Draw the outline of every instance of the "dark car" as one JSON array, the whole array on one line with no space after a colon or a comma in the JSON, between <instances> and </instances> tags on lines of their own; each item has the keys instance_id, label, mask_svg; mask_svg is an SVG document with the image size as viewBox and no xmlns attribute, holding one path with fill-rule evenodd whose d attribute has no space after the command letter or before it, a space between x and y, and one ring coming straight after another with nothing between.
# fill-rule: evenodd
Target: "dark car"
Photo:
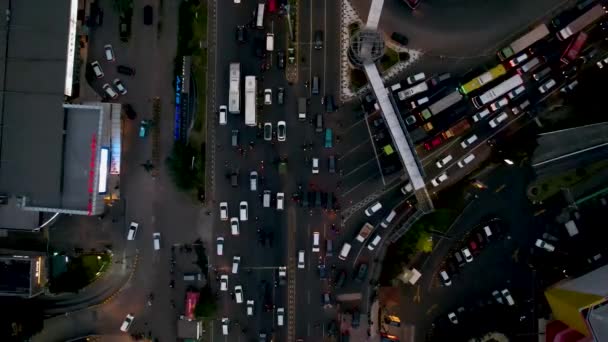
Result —
<instances>
[{"instance_id":1,"label":"dark car","mask_svg":"<svg viewBox=\"0 0 608 342\"><path fill-rule=\"evenodd\" d=\"M259 38L256 38L254 41L254 45L255 55L260 58L265 57L265 51L264 40Z\"/></svg>"},{"instance_id":2,"label":"dark car","mask_svg":"<svg viewBox=\"0 0 608 342\"><path fill-rule=\"evenodd\" d=\"M144 24L147 25L152 25L153 23L153 10L152 6L148 5L147 5L143 7L144 20Z\"/></svg>"},{"instance_id":3,"label":"dark car","mask_svg":"<svg viewBox=\"0 0 608 342\"><path fill-rule=\"evenodd\" d=\"M368 264L364 263L363 263L359 265L357 273L355 277L355 281L359 283L362 283L365 279L367 275L368 268Z\"/></svg>"},{"instance_id":4,"label":"dark car","mask_svg":"<svg viewBox=\"0 0 608 342\"><path fill-rule=\"evenodd\" d=\"M128 119L133 120L136 118L136 113L130 104L125 104L121 107L123 107L125 114L126 115Z\"/></svg>"},{"instance_id":5,"label":"dark car","mask_svg":"<svg viewBox=\"0 0 608 342\"><path fill-rule=\"evenodd\" d=\"M235 34L237 42L241 43L245 43L247 40L247 35L246 28L243 26L237 26L236 30L236 34Z\"/></svg>"},{"instance_id":6,"label":"dark car","mask_svg":"<svg viewBox=\"0 0 608 342\"><path fill-rule=\"evenodd\" d=\"M360 323L360 312L359 310L355 308L352 313L352 319L351 324L353 328L355 328L359 327Z\"/></svg>"},{"instance_id":7,"label":"dark car","mask_svg":"<svg viewBox=\"0 0 608 342\"><path fill-rule=\"evenodd\" d=\"M335 281L335 287L337 288L341 288L344 286L346 279L346 271L343 270L339 272L337 277Z\"/></svg>"},{"instance_id":8,"label":"dark car","mask_svg":"<svg viewBox=\"0 0 608 342\"><path fill-rule=\"evenodd\" d=\"M337 108L335 104L333 95L326 95L324 99L325 107L325 111L329 113L335 112Z\"/></svg>"},{"instance_id":9,"label":"dark car","mask_svg":"<svg viewBox=\"0 0 608 342\"><path fill-rule=\"evenodd\" d=\"M284 69L285 67L285 54L283 50L277 52L277 65L279 69Z\"/></svg>"},{"instance_id":10,"label":"dark car","mask_svg":"<svg viewBox=\"0 0 608 342\"><path fill-rule=\"evenodd\" d=\"M397 32L393 32L391 35L391 39L396 42L402 45L407 45L409 41L408 38L404 35Z\"/></svg>"},{"instance_id":11,"label":"dark car","mask_svg":"<svg viewBox=\"0 0 608 342\"><path fill-rule=\"evenodd\" d=\"M314 35L314 48L318 50L323 48L323 31L319 30L317 30Z\"/></svg>"},{"instance_id":12,"label":"dark car","mask_svg":"<svg viewBox=\"0 0 608 342\"><path fill-rule=\"evenodd\" d=\"M118 73L126 75L131 76L135 75L135 69L127 66L122 65L118 65L117 67L117 71Z\"/></svg>"},{"instance_id":13,"label":"dark car","mask_svg":"<svg viewBox=\"0 0 608 342\"><path fill-rule=\"evenodd\" d=\"M277 102L279 105L283 105L284 103L285 97L285 93L284 88L280 87L279 87L277 91Z\"/></svg>"}]
</instances>

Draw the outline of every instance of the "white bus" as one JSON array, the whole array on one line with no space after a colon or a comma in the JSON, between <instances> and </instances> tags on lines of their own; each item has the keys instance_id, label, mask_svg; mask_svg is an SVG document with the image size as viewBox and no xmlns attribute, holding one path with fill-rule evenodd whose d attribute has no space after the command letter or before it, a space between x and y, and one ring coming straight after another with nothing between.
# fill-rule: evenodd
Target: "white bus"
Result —
<instances>
[{"instance_id":1,"label":"white bus","mask_svg":"<svg viewBox=\"0 0 608 342\"><path fill-rule=\"evenodd\" d=\"M264 27L264 16L265 4L263 3L258 3L256 18L256 27L259 29L263 29Z\"/></svg>"},{"instance_id":2,"label":"white bus","mask_svg":"<svg viewBox=\"0 0 608 342\"><path fill-rule=\"evenodd\" d=\"M229 107L228 109L230 113L235 114L239 114L240 110L240 63L230 63L229 81Z\"/></svg>"},{"instance_id":3,"label":"white bus","mask_svg":"<svg viewBox=\"0 0 608 342\"><path fill-rule=\"evenodd\" d=\"M520 75L515 75L482 94L482 95L473 98L472 101L476 108L480 108L496 99L522 84L524 83Z\"/></svg>"},{"instance_id":4,"label":"white bus","mask_svg":"<svg viewBox=\"0 0 608 342\"><path fill-rule=\"evenodd\" d=\"M428 90L428 86L426 82L423 82L397 93L399 100L404 100L410 97Z\"/></svg>"},{"instance_id":5,"label":"white bus","mask_svg":"<svg viewBox=\"0 0 608 342\"><path fill-rule=\"evenodd\" d=\"M256 111L257 85L257 81L255 76L246 76L245 79L245 124L248 126L256 126Z\"/></svg>"}]
</instances>

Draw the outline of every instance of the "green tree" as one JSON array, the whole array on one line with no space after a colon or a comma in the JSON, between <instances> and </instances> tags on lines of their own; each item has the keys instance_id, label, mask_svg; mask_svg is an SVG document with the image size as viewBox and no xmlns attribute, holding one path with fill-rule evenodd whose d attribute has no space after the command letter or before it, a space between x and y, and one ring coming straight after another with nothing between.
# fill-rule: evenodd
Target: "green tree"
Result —
<instances>
[{"instance_id":1,"label":"green tree","mask_svg":"<svg viewBox=\"0 0 608 342\"><path fill-rule=\"evenodd\" d=\"M170 173L174 182L179 189L185 190L189 190L194 188L196 184L196 170L192 166L192 158L195 157L195 150L189 145L177 141L173 146L172 152L167 159L167 163L169 168Z\"/></svg>"},{"instance_id":2,"label":"green tree","mask_svg":"<svg viewBox=\"0 0 608 342\"><path fill-rule=\"evenodd\" d=\"M215 295L212 293L211 289L208 284L200 291L200 295L199 300L195 308L194 314L198 318L206 318L213 317L217 310L217 304Z\"/></svg>"},{"instance_id":3,"label":"green tree","mask_svg":"<svg viewBox=\"0 0 608 342\"><path fill-rule=\"evenodd\" d=\"M114 6L115 9L120 13L124 13L132 9L133 7L133 0L113 0Z\"/></svg>"}]
</instances>

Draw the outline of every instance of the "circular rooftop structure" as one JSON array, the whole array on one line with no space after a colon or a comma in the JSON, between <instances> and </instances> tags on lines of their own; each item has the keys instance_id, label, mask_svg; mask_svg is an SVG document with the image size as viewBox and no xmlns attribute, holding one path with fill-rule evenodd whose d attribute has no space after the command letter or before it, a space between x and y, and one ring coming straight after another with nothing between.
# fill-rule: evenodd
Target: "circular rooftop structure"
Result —
<instances>
[{"instance_id":1,"label":"circular rooftop structure","mask_svg":"<svg viewBox=\"0 0 608 342\"><path fill-rule=\"evenodd\" d=\"M350 41L348 53L350 61L357 67L360 68L365 64L374 63L384 55L385 49L385 45L383 37L378 31L367 28L363 28L352 35Z\"/></svg>"}]
</instances>

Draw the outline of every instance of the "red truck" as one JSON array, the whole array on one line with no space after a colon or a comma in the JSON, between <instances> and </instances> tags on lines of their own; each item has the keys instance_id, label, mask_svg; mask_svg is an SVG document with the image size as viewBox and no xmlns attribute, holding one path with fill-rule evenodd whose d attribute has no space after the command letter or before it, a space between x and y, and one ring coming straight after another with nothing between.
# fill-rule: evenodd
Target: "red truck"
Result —
<instances>
[{"instance_id":1,"label":"red truck","mask_svg":"<svg viewBox=\"0 0 608 342\"><path fill-rule=\"evenodd\" d=\"M471 127L470 124L466 118L465 118L452 126L441 134L444 139L447 139L458 136Z\"/></svg>"}]
</instances>

